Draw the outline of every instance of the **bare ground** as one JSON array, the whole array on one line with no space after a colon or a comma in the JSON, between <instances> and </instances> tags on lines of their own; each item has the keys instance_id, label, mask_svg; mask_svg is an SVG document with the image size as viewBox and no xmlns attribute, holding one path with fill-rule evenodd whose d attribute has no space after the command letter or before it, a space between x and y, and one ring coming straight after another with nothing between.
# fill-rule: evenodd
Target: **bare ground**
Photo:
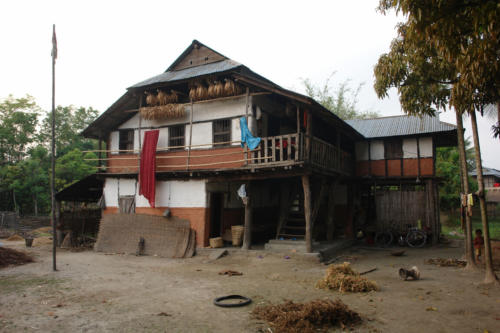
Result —
<instances>
[{"instance_id":1,"label":"bare ground","mask_svg":"<svg viewBox=\"0 0 500 333\"><path fill-rule=\"evenodd\" d=\"M143 257L116 254L110 255L90 251L74 252L59 250L57 259L59 271L52 273L51 250L50 244L41 244L28 251L35 257L35 263L0 270L0 332L249 332L269 332L267 324L251 318L250 311L258 304L291 300L298 302L321 298L339 298L363 316L363 323L353 329L360 332L483 332L500 332L500 288L481 285L484 272L467 272L460 268L425 265L424 260L431 257L461 258L463 250L458 248L430 248L417 250L407 249L404 257L391 257L388 251L357 248L346 251L355 270L364 271L375 267L379 269L365 276L377 282L381 289L377 292L353 294L345 294L316 289L314 285L325 273L326 266L308 257L289 252L290 259L284 259L285 255L260 251L234 252L214 262L209 262L207 256L199 255L190 259L168 259L151 256ZM229 294L240 294L253 298L251 306L239 308L218 308L211 303L215 297ZM414 282L399 280L397 272L400 267L409 267L417 264L421 271L422 279ZM218 272L227 269L243 272L242 276L219 276ZM2 242L7 246L18 249L24 249L24 242Z\"/></svg>"}]
</instances>

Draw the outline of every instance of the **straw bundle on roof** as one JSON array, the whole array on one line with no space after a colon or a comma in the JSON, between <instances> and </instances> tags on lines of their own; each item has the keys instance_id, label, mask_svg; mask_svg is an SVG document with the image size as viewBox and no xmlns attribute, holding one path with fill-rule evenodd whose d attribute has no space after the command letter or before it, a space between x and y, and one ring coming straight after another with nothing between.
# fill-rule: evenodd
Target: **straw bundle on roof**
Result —
<instances>
[{"instance_id":1,"label":"straw bundle on roof","mask_svg":"<svg viewBox=\"0 0 500 333\"><path fill-rule=\"evenodd\" d=\"M168 103L168 97L167 93L164 92L160 90L158 90L157 99L159 105L164 105Z\"/></svg>"},{"instance_id":2,"label":"straw bundle on roof","mask_svg":"<svg viewBox=\"0 0 500 333\"><path fill-rule=\"evenodd\" d=\"M215 93L215 97L222 97L224 94L224 84L220 81L215 81L214 84L215 85L214 89Z\"/></svg>"},{"instance_id":3,"label":"straw bundle on roof","mask_svg":"<svg viewBox=\"0 0 500 333\"><path fill-rule=\"evenodd\" d=\"M215 87L216 87L214 82L209 82L207 90L208 98L216 98L217 96Z\"/></svg>"},{"instance_id":4,"label":"straw bundle on roof","mask_svg":"<svg viewBox=\"0 0 500 333\"><path fill-rule=\"evenodd\" d=\"M156 95L152 94L153 93L146 92L146 103L151 106L154 106L158 104L158 100Z\"/></svg>"},{"instance_id":5,"label":"straw bundle on roof","mask_svg":"<svg viewBox=\"0 0 500 333\"><path fill-rule=\"evenodd\" d=\"M151 107L141 107L140 112L142 117L147 120L162 120L166 119L179 118L185 116L185 109L183 104L173 104L169 104Z\"/></svg>"},{"instance_id":6,"label":"straw bundle on roof","mask_svg":"<svg viewBox=\"0 0 500 333\"><path fill-rule=\"evenodd\" d=\"M196 88L196 92L195 97L196 95L196 100L204 100L208 98L208 90L202 83L198 83Z\"/></svg>"}]
</instances>

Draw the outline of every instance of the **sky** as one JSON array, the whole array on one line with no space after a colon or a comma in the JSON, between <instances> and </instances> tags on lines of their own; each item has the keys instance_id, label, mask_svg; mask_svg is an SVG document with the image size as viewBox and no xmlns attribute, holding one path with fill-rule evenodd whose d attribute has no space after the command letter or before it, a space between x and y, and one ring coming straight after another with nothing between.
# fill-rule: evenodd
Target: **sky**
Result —
<instances>
[{"instance_id":1,"label":"sky","mask_svg":"<svg viewBox=\"0 0 500 333\"><path fill-rule=\"evenodd\" d=\"M402 18L392 14L384 16L376 11L379 0L338 1L195 1L67 1L44 1L2 0L0 4L2 15L0 22L0 100L11 94L16 98L30 94L45 111L51 109L51 50L52 24L56 24L58 47L58 57L56 65L56 104L92 107L103 112L126 91L127 87L163 72L184 50L195 39L286 88L304 93L302 79L307 78L319 86L333 73L332 88L348 79L352 88L364 84L357 100L360 111L377 111L383 116L402 114L396 91L391 91L388 98L379 100L373 89L373 69L380 55L389 50L391 40L396 36L395 26ZM484 166L500 169L499 140L492 140L490 129L495 120L479 118L480 140ZM440 115L441 120L455 124L455 114L448 111ZM466 119L466 136L471 136L470 120Z\"/></svg>"}]
</instances>

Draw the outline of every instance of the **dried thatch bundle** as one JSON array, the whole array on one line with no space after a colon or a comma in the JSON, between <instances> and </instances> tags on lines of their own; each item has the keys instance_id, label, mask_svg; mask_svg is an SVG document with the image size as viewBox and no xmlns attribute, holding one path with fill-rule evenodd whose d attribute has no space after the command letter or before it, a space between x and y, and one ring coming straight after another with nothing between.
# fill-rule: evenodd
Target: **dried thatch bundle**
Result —
<instances>
[{"instance_id":1,"label":"dried thatch bundle","mask_svg":"<svg viewBox=\"0 0 500 333\"><path fill-rule=\"evenodd\" d=\"M360 276L359 273L353 270L348 262L343 262L345 263L337 265L333 264L328 267L325 277L317 282L316 287L322 289L337 290L341 292L366 292L379 289L376 283Z\"/></svg>"},{"instance_id":2,"label":"dried thatch bundle","mask_svg":"<svg viewBox=\"0 0 500 333\"><path fill-rule=\"evenodd\" d=\"M352 326L361 321L360 315L354 311L350 310L341 300L322 300L318 299L305 303L296 303L289 301L279 305L258 306L252 312L253 316L262 320L267 320L276 333L285 332L297 333L301 332L312 333L320 330L324 331L333 326Z\"/></svg>"},{"instance_id":3,"label":"dried thatch bundle","mask_svg":"<svg viewBox=\"0 0 500 333\"><path fill-rule=\"evenodd\" d=\"M184 104L174 104L170 103L170 104L163 105L151 107L144 107L140 109L141 116L147 120L161 120L184 117L185 113Z\"/></svg>"},{"instance_id":4,"label":"dried thatch bundle","mask_svg":"<svg viewBox=\"0 0 500 333\"><path fill-rule=\"evenodd\" d=\"M168 94L160 90L158 90L157 99L159 105L164 105L168 103L169 101Z\"/></svg>"},{"instance_id":5,"label":"dried thatch bundle","mask_svg":"<svg viewBox=\"0 0 500 333\"><path fill-rule=\"evenodd\" d=\"M215 93L215 97L222 97L224 94L224 84L220 81L216 81L214 82L215 88L214 86Z\"/></svg>"},{"instance_id":6,"label":"dried thatch bundle","mask_svg":"<svg viewBox=\"0 0 500 333\"><path fill-rule=\"evenodd\" d=\"M438 265L442 267L465 267L467 263L466 261L452 258L433 258L426 260L426 264L431 264Z\"/></svg>"},{"instance_id":7,"label":"dried thatch bundle","mask_svg":"<svg viewBox=\"0 0 500 333\"><path fill-rule=\"evenodd\" d=\"M208 98L208 90L202 83L198 83L196 88L196 92L195 97L196 95L196 100L204 100Z\"/></svg>"},{"instance_id":8,"label":"dried thatch bundle","mask_svg":"<svg viewBox=\"0 0 500 333\"><path fill-rule=\"evenodd\" d=\"M224 91L224 95L228 96L232 96L236 94L236 89L234 81L230 79L225 79Z\"/></svg>"},{"instance_id":9,"label":"dried thatch bundle","mask_svg":"<svg viewBox=\"0 0 500 333\"><path fill-rule=\"evenodd\" d=\"M190 100L195 101L196 99L196 89L195 87L191 87L189 91L189 96Z\"/></svg>"},{"instance_id":10,"label":"dried thatch bundle","mask_svg":"<svg viewBox=\"0 0 500 333\"><path fill-rule=\"evenodd\" d=\"M157 96L151 93L147 92L146 95L146 103L151 106L154 106L158 104L158 101Z\"/></svg>"},{"instance_id":11,"label":"dried thatch bundle","mask_svg":"<svg viewBox=\"0 0 500 333\"><path fill-rule=\"evenodd\" d=\"M216 86L214 82L210 82L208 85L207 94L208 94L208 98L215 98L217 97L216 90Z\"/></svg>"}]
</instances>

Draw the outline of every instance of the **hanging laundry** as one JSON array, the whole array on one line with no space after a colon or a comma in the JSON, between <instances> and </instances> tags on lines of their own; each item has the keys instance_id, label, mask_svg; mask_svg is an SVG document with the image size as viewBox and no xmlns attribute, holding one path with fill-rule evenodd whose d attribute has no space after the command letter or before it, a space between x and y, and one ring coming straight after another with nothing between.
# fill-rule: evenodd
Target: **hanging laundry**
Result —
<instances>
[{"instance_id":1,"label":"hanging laundry","mask_svg":"<svg viewBox=\"0 0 500 333\"><path fill-rule=\"evenodd\" d=\"M256 148L259 144L261 140L261 138L257 137L253 137L247 125L247 122L245 117L241 117L240 119L241 137L241 146L244 147L244 143L246 143L249 149L252 150Z\"/></svg>"},{"instance_id":2,"label":"hanging laundry","mask_svg":"<svg viewBox=\"0 0 500 333\"><path fill-rule=\"evenodd\" d=\"M139 181L140 185L139 190L139 194L144 196L149 202L151 207L155 208L155 183L156 161L156 150L159 134L159 130L153 130L151 131L146 131L144 134L144 140L141 154L140 167Z\"/></svg>"}]
</instances>

